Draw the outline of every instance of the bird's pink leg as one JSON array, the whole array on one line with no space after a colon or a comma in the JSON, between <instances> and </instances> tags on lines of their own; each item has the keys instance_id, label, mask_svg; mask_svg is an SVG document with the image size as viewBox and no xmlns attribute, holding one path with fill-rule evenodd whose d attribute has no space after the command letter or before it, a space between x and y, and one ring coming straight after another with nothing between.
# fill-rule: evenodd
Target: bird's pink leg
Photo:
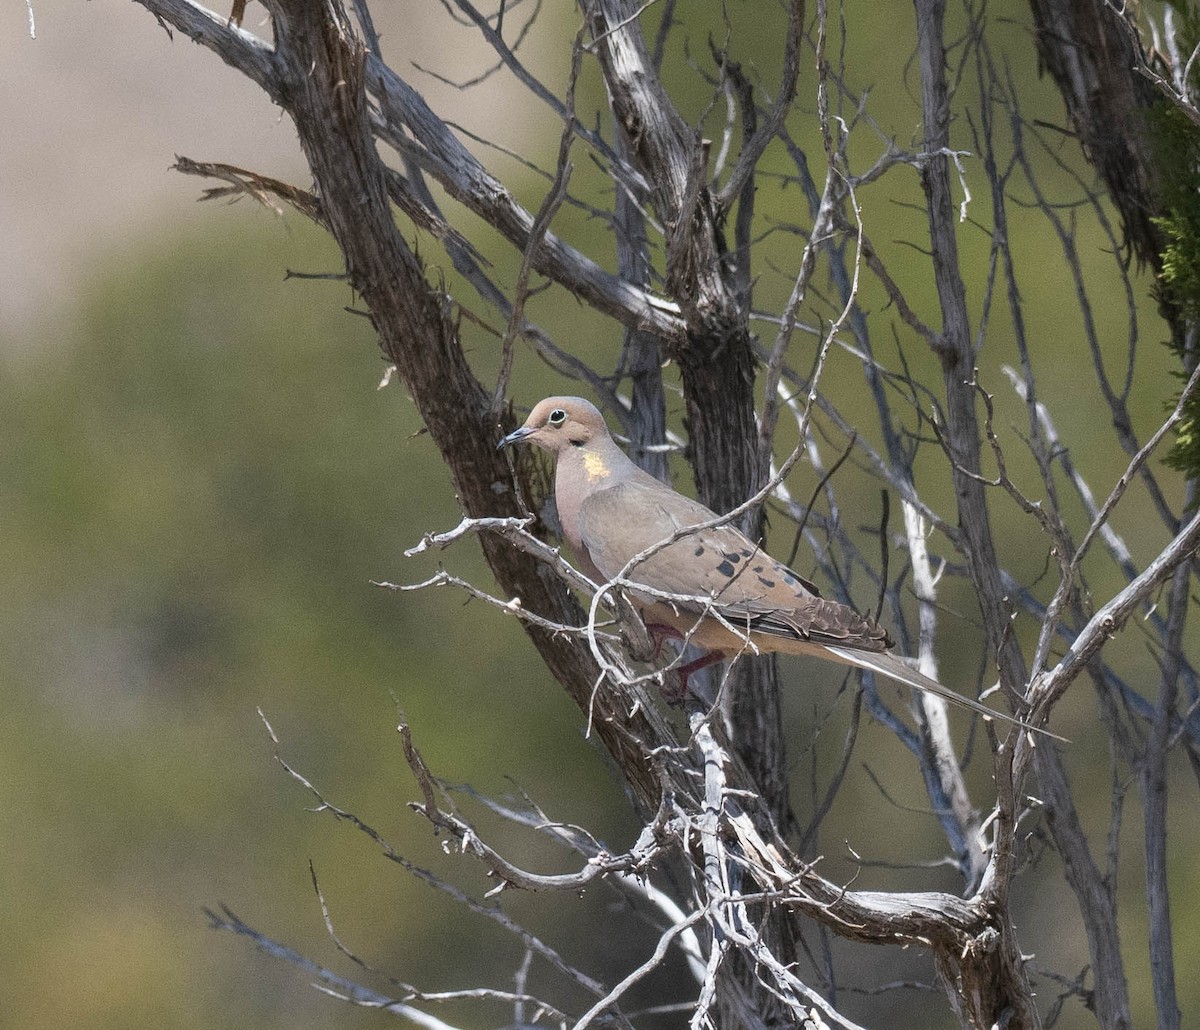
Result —
<instances>
[{"instance_id":1,"label":"bird's pink leg","mask_svg":"<svg viewBox=\"0 0 1200 1030\"><path fill-rule=\"evenodd\" d=\"M689 677L694 673L713 664L720 662L725 656L723 652L717 651L711 651L704 654L700 657L675 669L675 673L678 678L678 686L674 689L669 689L664 682L662 694L669 704L676 705L682 704L687 695L689 684Z\"/></svg>"},{"instance_id":2,"label":"bird's pink leg","mask_svg":"<svg viewBox=\"0 0 1200 1030\"><path fill-rule=\"evenodd\" d=\"M661 657L663 645L668 640L684 640L683 634L673 627L658 623L647 623L646 627L654 646L654 659Z\"/></svg>"},{"instance_id":3,"label":"bird's pink leg","mask_svg":"<svg viewBox=\"0 0 1200 1030\"><path fill-rule=\"evenodd\" d=\"M725 657L722 651L709 651L698 658L674 669L674 673L677 678L677 685L670 687L665 679L661 690L663 698L674 707L682 704L687 695L690 675L720 661ZM668 640L685 640L685 635L673 627L658 623L650 623L646 627L655 647L655 659L660 656L664 643Z\"/></svg>"}]
</instances>

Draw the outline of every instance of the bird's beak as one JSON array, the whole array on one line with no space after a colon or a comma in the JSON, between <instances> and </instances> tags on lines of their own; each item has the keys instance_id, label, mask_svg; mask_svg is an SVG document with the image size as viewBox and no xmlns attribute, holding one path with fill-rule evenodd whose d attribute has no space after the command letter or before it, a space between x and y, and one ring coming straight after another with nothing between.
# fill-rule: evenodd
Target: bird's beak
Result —
<instances>
[{"instance_id":1,"label":"bird's beak","mask_svg":"<svg viewBox=\"0 0 1200 1030\"><path fill-rule=\"evenodd\" d=\"M536 431L533 427L526 426L522 426L501 439L496 450L501 450L508 446L521 442Z\"/></svg>"}]
</instances>

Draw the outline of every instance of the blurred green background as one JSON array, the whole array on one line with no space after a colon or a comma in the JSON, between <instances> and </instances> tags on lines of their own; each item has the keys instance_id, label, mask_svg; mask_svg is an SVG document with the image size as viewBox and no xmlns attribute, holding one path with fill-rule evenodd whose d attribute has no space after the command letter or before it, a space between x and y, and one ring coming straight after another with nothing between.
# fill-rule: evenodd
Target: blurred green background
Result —
<instances>
[{"instance_id":1,"label":"blurred green background","mask_svg":"<svg viewBox=\"0 0 1200 1030\"><path fill-rule=\"evenodd\" d=\"M402 834L403 849L425 865L444 859L426 827L402 807L414 794L394 730L401 712L438 774L504 796L528 785L540 801L603 834L627 828L617 791L581 736L581 720L507 620L444 589L418 597L386 594L368 581L422 579L433 568L401 556L427 529L450 528L459 516L440 464L400 388L375 389L383 368L363 319L342 310L351 296L344 285L282 280L282 267L331 268L337 255L314 229L247 211L249 221L217 212L214 224L172 245L113 262L82 299L74 339L61 355L29 357L7 381L3 398L11 441L3 456L4 520L8 550L2 635L6 719L0 731L3 801L11 820L3 851L17 924L0 945L8 992L5 1025L224 1025L244 1009L255 1025L303 1025L312 999L263 992L240 943L207 936L200 906L223 902L285 936L321 930L305 863L311 855L344 932L417 983L448 985L447 951L429 946L456 921L453 906L428 906L429 890L381 864L373 849L327 819L304 817L308 796L276 766L256 705L271 720L289 764L381 829ZM460 970L495 948L478 926L452 949ZM449 555L456 571L486 583L484 566L471 546Z\"/></svg>"},{"instance_id":2,"label":"blurred green background","mask_svg":"<svg viewBox=\"0 0 1200 1030\"><path fill-rule=\"evenodd\" d=\"M311 859L340 938L374 967L428 990L510 985L522 951L512 938L406 874L352 827L308 811L314 800L278 766L257 708L272 722L283 757L340 806L354 811L410 858L481 898L489 886L474 863L448 854L404 804L417 796L394 727L404 717L436 774L496 796L530 795L550 817L582 825L618 849L637 832L619 785L514 622L449 590L394 596L369 583L424 579L440 561L486 588L490 580L473 544L410 560L403 549L459 519L450 483L399 382L377 390L384 366L348 286L286 277L284 271L338 272L340 259L323 235L297 215L274 216L250 205L188 207L203 184L163 171L173 150L306 180L285 130L211 55L178 39L172 46L142 10L92 4L69 25L64 4L47 4L37 43L23 38L3 82L5 112L45 111L37 141L4 151L4 221L21 244L0 298L3 562L0 566L0 801L8 821L0 842L0 1025L18 1027L357 1027L396 1021L316 995L306 975L208 929L202 909L224 903L262 931L349 975L363 976L328 940L309 876ZM1080 370L1082 344L1068 279L1039 215L1014 210L1014 237L1044 393L1075 460L1102 493L1117 474L1093 387ZM828 875L854 875L850 853L935 862L946 849L917 774L892 736L864 723L856 763L822 835ZM653 935L602 886L578 898L503 897L502 907L595 977L615 981L650 950ZM849 702L838 676L789 661L785 717L802 819L840 752ZM1048 855L1022 873L1017 914L1023 947L1070 976L1088 959L1056 858ZM856 48L871 56L872 111L903 145L919 128L906 71L908 22L849 11ZM1081 690L1061 711L1072 776L1104 786L1082 797L1095 848L1108 828L1109 753L1090 698ZM871 237L898 266L923 234L916 175L900 168L860 198ZM1172 807L1177 960L1182 973L1200 961L1200 901L1184 860L1200 843L1191 793ZM488 62L445 41L439 6L403 6L383 19L386 42L435 64L430 39L445 47L438 70L462 78ZM1121 910L1132 991L1140 1007L1148 1002L1138 816L1122 828ZM533 299L530 313L563 345L603 363L615 353L619 331L560 294ZM1135 411L1143 437L1161 416L1170 366L1141 280L1145 343L1136 374ZM924 956L832 943L847 985L932 977ZM1105 348L1124 352L1124 304L1104 238L1082 229ZM866 1025L950 1026L941 996L909 991L849 1003ZM997 394L998 427L1016 451L1022 416L997 369L1014 358L998 311L980 375ZM496 133L549 165L560 132L555 118L523 101ZM777 311L786 297L798 241L782 231L764 241L756 307ZM90 140L94 161L112 160L68 190L57 178L80 140L48 119L78 117L87 103L109 146ZM541 872L575 865L536 836L515 831L463 801L496 843ZM1025 581L1037 579L1047 554L1020 517L997 523L1004 559ZM777 24L744 17L734 38L767 85L776 80ZM867 868L856 886L959 889L951 871ZM1050 87L1036 81L1020 22L1004 30L1036 111L1060 118ZM1132 496L1116 521L1142 559L1162 544L1144 501ZM522 350L512 391L520 404L567 386ZM609 261L598 223L568 206L554 228ZM825 382L852 415L862 399L854 361L835 355ZM546 184L493 152L484 157L536 209ZM673 967L641 990L644 1004L686 1000L692 990ZM461 303L488 316L428 238L419 247ZM948 584L946 643L975 617L970 593ZM495 373L495 340L464 323L467 347L485 382ZM868 283L864 295L880 350L889 345L893 315ZM963 228L964 266L984 275L989 254L985 231ZM529 57L555 89L562 88L566 55L548 45ZM944 646L944 677L972 683L977 656ZM708 95L677 54L688 117L700 117ZM479 237L502 282L511 282L516 258L505 245ZM1153 678L1153 659L1133 642L1119 661L1127 676ZM843 497L877 517L877 488L848 480ZM68 41L112 89L89 98ZM764 220L805 222L798 190ZM933 319L932 283L911 282L909 299ZM971 784L979 804L990 798L986 762L974 763ZM687 31L697 41L721 25L690 10ZM465 1025L498 1025L474 1008L449 1009ZM1120 581L1098 568L1091 586L1104 598ZM1184 1012L1200 1006L1200 988L1183 976ZM925 490L941 503L950 497L930 465ZM597 181L579 149L576 191ZM18 89L23 81L76 83L74 90ZM1059 1026L1091 1025L1073 1001ZM820 152L799 105L796 132ZM554 979L535 962L532 987ZM864 768L889 783L889 803ZM864 132L863 160L879 146Z\"/></svg>"}]
</instances>

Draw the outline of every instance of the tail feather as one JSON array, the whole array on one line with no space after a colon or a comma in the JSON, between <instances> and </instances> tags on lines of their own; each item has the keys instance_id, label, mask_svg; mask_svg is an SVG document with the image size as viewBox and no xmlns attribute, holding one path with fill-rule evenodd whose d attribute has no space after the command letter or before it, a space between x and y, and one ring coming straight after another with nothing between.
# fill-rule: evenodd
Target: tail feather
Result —
<instances>
[{"instance_id":1,"label":"tail feather","mask_svg":"<svg viewBox=\"0 0 1200 1030\"><path fill-rule=\"evenodd\" d=\"M889 652L876 652L862 651L825 643L826 649L839 660L847 664L885 676L908 687L938 696L953 704L966 708L989 720L996 719L1069 743L1066 739L1045 729L1033 726L1016 718L989 708L978 701L957 693L918 671L897 655Z\"/></svg>"}]
</instances>

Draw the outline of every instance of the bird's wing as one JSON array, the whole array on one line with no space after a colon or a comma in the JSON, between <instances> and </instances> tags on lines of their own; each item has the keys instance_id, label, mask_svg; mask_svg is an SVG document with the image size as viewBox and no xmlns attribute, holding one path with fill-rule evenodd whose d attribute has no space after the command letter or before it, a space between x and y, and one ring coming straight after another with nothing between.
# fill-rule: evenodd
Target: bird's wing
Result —
<instances>
[{"instance_id":1,"label":"bird's wing","mask_svg":"<svg viewBox=\"0 0 1200 1030\"><path fill-rule=\"evenodd\" d=\"M1030 725L947 688L887 650L892 644L882 627L850 607L821 597L814 586L755 546L744 534L729 525L689 533L648 557L626 575L629 580L675 596L669 603L679 611L702 618L713 609L737 629L820 645L831 659L882 675L907 686L936 695L990 719L996 719L1063 740L1048 730ZM632 558L682 529L715 519L711 510L649 478L650 484L632 478L589 494L580 506L578 526L581 542L593 564L606 579L617 577ZM650 603L659 599L645 594Z\"/></svg>"},{"instance_id":2,"label":"bird's wing","mask_svg":"<svg viewBox=\"0 0 1200 1030\"><path fill-rule=\"evenodd\" d=\"M714 610L731 624L746 631L879 652L891 644L882 628L850 607L821 597L816 587L757 547L738 529L728 525L688 533L638 563L628 574L628 579L674 596L670 602L677 610L701 616ZM710 510L647 476L648 482L636 477L590 494L579 507L579 536L593 564L607 579L617 576L632 558L684 529L716 518Z\"/></svg>"}]
</instances>

